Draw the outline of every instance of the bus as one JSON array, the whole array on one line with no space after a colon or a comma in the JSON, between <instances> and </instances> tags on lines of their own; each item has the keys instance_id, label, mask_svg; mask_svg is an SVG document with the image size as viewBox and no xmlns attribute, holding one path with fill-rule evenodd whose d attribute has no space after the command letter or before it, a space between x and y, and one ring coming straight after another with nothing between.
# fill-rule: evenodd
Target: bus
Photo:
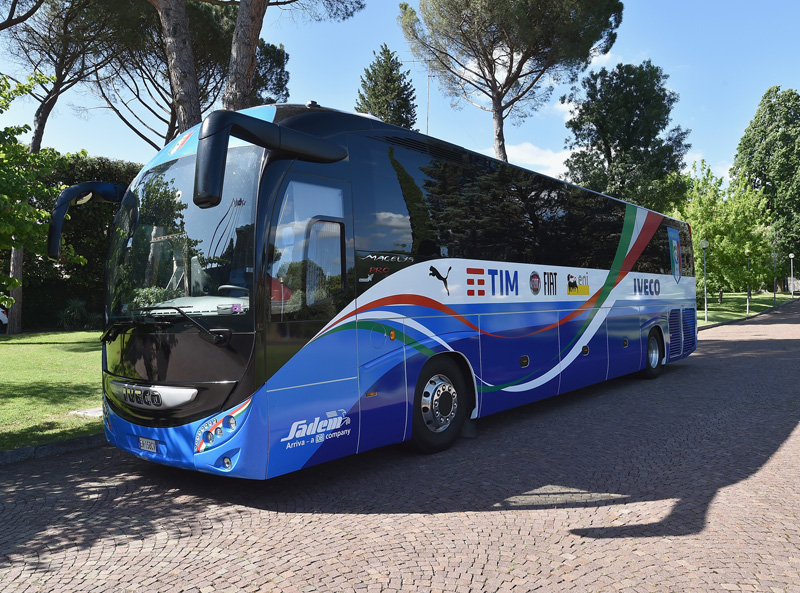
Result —
<instances>
[{"instance_id":1,"label":"bus","mask_svg":"<svg viewBox=\"0 0 800 593\"><path fill-rule=\"evenodd\" d=\"M690 229L686 223L369 117L308 105L269 105L236 112L216 111L161 150L128 186L92 181L68 188L59 196L50 221L49 256L58 256L67 208L92 200L119 204L107 251L102 368L104 430L110 444L148 461L220 475L263 480L337 458L404 441L430 454L451 447L468 421L634 372L654 379L664 367L696 350L696 291Z\"/></svg>"}]
</instances>

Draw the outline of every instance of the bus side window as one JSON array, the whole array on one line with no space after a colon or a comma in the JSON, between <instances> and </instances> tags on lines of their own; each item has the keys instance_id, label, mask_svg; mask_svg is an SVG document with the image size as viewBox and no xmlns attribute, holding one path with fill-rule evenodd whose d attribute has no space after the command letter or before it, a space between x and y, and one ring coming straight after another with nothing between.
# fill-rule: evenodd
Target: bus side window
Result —
<instances>
[{"instance_id":1,"label":"bus side window","mask_svg":"<svg viewBox=\"0 0 800 593\"><path fill-rule=\"evenodd\" d=\"M306 274L306 284L307 290L306 297L307 305L312 306L344 290L344 276L343 269L344 259L342 255L343 247L343 229L340 223L319 220L313 222L310 229L308 251L308 258Z\"/></svg>"},{"instance_id":2,"label":"bus side window","mask_svg":"<svg viewBox=\"0 0 800 593\"><path fill-rule=\"evenodd\" d=\"M294 318L295 312L306 319L309 313L300 313L302 309L316 304L342 291L344 280L344 231L341 223L322 219L344 219L343 193L339 188L296 180L292 180L286 186L275 229L275 246L270 267L272 308L274 312Z\"/></svg>"}]
</instances>

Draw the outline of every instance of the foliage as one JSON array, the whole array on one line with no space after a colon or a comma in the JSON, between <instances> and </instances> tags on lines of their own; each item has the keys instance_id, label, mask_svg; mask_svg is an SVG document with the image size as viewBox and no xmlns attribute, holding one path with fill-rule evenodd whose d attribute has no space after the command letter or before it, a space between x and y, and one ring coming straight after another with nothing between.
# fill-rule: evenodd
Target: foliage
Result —
<instances>
[{"instance_id":1,"label":"foliage","mask_svg":"<svg viewBox=\"0 0 800 593\"><path fill-rule=\"evenodd\" d=\"M685 142L690 131L675 127L668 131L671 111L678 99L678 94L666 88L667 75L648 60L640 65L619 64L610 72L603 68L581 80L582 94L575 90L560 101L574 104L567 127L574 135L573 141L567 140L567 147L578 150L566 161L570 180L585 187L661 212L674 207L686 190L683 176L677 174L683 166L683 160L691 145Z\"/></svg>"},{"instance_id":2,"label":"foliage","mask_svg":"<svg viewBox=\"0 0 800 593\"><path fill-rule=\"evenodd\" d=\"M100 315L103 309L103 286L110 229L117 211L114 205L97 201L91 201L69 211L69 221L64 226L62 237L64 242L86 262L82 265L76 261L64 260L56 264L46 258L28 257L25 263L26 304L23 313L23 326L27 328L55 327L57 320L57 312L69 298L79 298L85 302L89 315ZM68 186L89 180L98 180L129 185L142 165L134 163L91 157L82 152L65 155L44 182L49 186L58 187ZM55 203L55 195L50 195L47 199L37 200L36 204L44 210L51 211Z\"/></svg>"},{"instance_id":3,"label":"foliage","mask_svg":"<svg viewBox=\"0 0 800 593\"><path fill-rule=\"evenodd\" d=\"M102 314L89 312L86 307L86 303L82 300L77 298L71 298L67 300L65 308L58 312L58 326L68 330L98 330L102 329Z\"/></svg>"},{"instance_id":4,"label":"foliage","mask_svg":"<svg viewBox=\"0 0 800 593\"><path fill-rule=\"evenodd\" d=\"M775 235L775 250L781 263L782 274L788 274L788 253L800 253L800 141L800 94L794 89L780 90L780 86L772 86L764 95L753 118L740 141L730 174L734 182L743 183L757 191L762 191L767 201L766 209L772 213Z\"/></svg>"},{"instance_id":5,"label":"foliage","mask_svg":"<svg viewBox=\"0 0 800 593\"><path fill-rule=\"evenodd\" d=\"M8 48L10 55L25 67L37 73L47 74L29 93L39 104L34 117L34 128L29 152L38 152L41 147L42 138L47 121L60 96L78 84L88 80L107 64L109 57L109 45L114 35L108 19L113 13L108 3L101 0L46 0L38 12L30 19L10 31Z\"/></svg>"},{"instance_id":6,"label":"foliage","mask_svg":"<svg viewBox=\"0 0 800 593\"><path fill-rule=\"evenodd\" d=\"M94 82L94 91L106 101L106 105L132 130L155 149L159 149L176 137L181 129L177 94L172 89L169 71L170 67L166 36L157 12L147 3L140 0L121 0L115 4L112 21L115 42L111 62ZM236 9L192 2L186 4L188 34L191 39L193 76L198 86L199 111L208 110L218 99L224 86L235 20Z\"/></svg>"},{"instance_id":7,"label":"foliage","mask_svg":"<svg viewBox=\"0 0 800 593\"><path fill-rule=\"evenodd\" d=\"M436 75L443 90L457 102L461 99L493 114L496 156L507 161L503 129L504 120L511 114L519 122L550 97L554 83L573 80L593 57L608 52L616 38L616 30L621 22L623 6L619 0L521 0L514 2L493 2L485 0L419 0L419 16L406 2L401 3L399 22L415 56L426 62Z\"/></svg>"},{"instance_id":8,"label":"foliage","mask_svg":"<svg viewBox=\"0 0 800 593\"><path fill-rule=\"evenodd\" d=\"M685 181L689 188L686 201L675 215L686 220L692 227L693 246L698 270L698 294L702 295L702 261L703 251L699 243L706 239L709 243L706 254L709 291L743 291L749 285L753 290L764 284L772 288L772 233L769 225L770 219L764 216L766 196L741 183L724 188L722 179L715 177L704 161L699 167L695 164L690 175L685 175ZM750 269L748 273L748 251L750 256Z\"/></svg>"},{"instance_id":9,"label":"foliage","mask_svg":"<svg viewBox=\"0 0 800 593\"><path fill-rule=\"evenodd\" d=\"M288 86L289 80L289 74L286 69L289 59L289 55L281 43L278 47L259 38L256 59L256 66L252 84L250 104L252 106L271 104L288 101L289 96Z\"/></svg>"},{"instance_id":10,"label":"foliage","mask_svg":"<svg viewBox=\"0 0 800 593\"><path fill-rule=\"evenodd\" d=\"M151 286L149 287L134 289L133 305L137 308L141 308L156 305L165 301L184 296L184 291L179 288L173 288L157 286Z\"/></svg>"},{"instance_id":11,"label":"foliage","mask_svg":"<svg viewBox=\"0 0 800 593\"><path fill-rule=\"evenodd\" d=\"M42 198L55 195L59 188L53 188L46 183L46 178L57 166L60 156L54 150L48 149L32 155L26 146L19 142L18 136L30 130L29 126L12 126L0 129L0 253L5 261L8 252L13 246L21 247L33 254L44 254L47 228L45 222L49 216L47 211L31 203L33 197ZM19 84L13 87L6 77L0 76L0 114L6 111L15 98L30 92L33 85L41 81L42 77L32 77L27 84ZM5 268L0 268L0 306L9 307L13 301L9 295L10 290L19 286L20 282L9 277ZM74 261L76 257L72 251L66 250L64 255L65 259Z\"/></svg>"},{"instance_id":12,"label":"foliage","mask_svg":"<svg viewBox=\"0 0 800 593\"><path fill-rule=\"evenodd\" d=\"M412 84L408 79L410 72L402 72L401 68L402 64L394 52L389 50L386 44L382 44L378 54L373 52L375 58L368 68L364 70L355 110L361 113L368 113L388 123L412 130L416 120L415 92Z\"/></svg>"}]
</instances>

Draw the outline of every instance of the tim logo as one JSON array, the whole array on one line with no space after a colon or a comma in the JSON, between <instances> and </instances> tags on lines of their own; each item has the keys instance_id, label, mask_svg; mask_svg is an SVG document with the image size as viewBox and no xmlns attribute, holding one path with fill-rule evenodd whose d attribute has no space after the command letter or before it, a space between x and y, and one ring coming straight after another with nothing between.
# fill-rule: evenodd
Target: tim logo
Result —
<instances>
[{"instance_id":1,"label":"tim logo","mask_svg":"<svg viewBox=\"0 0 800 593\"><path fill-rule=\"evenodd\" d=\"M518 271L513 271L492 269L474 268L467 268L467 296L486 296L488 292L492 296L507 296L519 294L519 288Z\"/></svg>"}]
</instances>

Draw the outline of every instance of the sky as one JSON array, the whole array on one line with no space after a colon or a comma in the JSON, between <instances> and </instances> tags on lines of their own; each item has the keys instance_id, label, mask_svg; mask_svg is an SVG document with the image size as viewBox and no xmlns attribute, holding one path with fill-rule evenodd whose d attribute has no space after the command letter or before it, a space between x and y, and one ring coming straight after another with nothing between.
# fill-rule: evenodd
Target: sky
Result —
<instances>
[{"instance_id":1,"label":"sky","mask_svg":"<svg viewBox=\"0 0 800 593\"><path fill-rule=\"evenodd\" d=\"M612 68L619 63L639 64L649 59L669 76L666 85L680 97L672 112L671 125L691 130L688 141L692 146L686 159L687 167L703 158L717 176L725 176L733 161L739 141L768 87L800 89L800 52L797 44L800 3L795 0L765 0L759 3L740 0L624 0L623 20L610 53L593 61L592 69ZM289 55L289 102L305 103L311 99L322 105L353 112L364 72L383 42L402 60L416 91L417 127L423 133L493 156L493 131L491 114L464 102L454 108L424 67L413 56L397 23L398 0L366 0L366 8L345 22L309 22L296 12L269 7L260 36L270 43L283 44ZM61 98L45 130L44 144L65 153L86 149L90 155L146 163L156 152L127 128L89 93L75 91ZM551 101L519 125L505 124L505 137L510 162L562 179L565 172L568 109L557 100L570 89L563 87L555 90ZM0 118L0 125L32 124L35 101L19 99ZM0 60L0 72L7 69L6 59ZM81 115L75 106L91 107ZM415 8L419 0L410 0Z\"/></svg>"}]
</instances>

